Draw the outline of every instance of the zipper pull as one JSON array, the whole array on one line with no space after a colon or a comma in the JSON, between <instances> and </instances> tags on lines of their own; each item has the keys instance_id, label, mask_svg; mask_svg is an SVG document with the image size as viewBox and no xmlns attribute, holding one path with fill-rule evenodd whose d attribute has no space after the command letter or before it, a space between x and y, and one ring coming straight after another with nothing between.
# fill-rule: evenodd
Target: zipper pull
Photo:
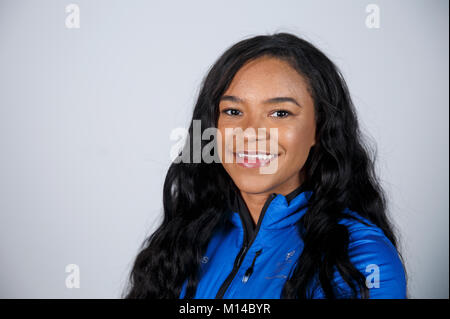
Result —
<instances>
[{"instance_id":1,"label":"zipper pull","mask_svg":"<svg viewBox=\"0 0 450 319\"><path fill-rule=\"evenodd\" d=\"M253 272L253 268L257 257L262 253L262 249L261 249L257 251L251 265L246 271L243 278L242 277L242 282L245 283L246 283Z\"/></svg>"}]
</instances>

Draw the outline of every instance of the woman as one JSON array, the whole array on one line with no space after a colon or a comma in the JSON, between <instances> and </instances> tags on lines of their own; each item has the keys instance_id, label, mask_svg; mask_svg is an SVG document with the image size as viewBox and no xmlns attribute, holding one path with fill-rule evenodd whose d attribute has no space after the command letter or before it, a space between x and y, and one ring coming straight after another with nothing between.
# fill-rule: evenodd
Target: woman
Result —
<instances>
[{"instance_id":1,"label":"woman","mask_svg":"<svg viewBox=\"0 0 450 319\"><path fill-rule=\"evenodd\" d=\"M308 42L288 33L279 33L274 35L258 36L241 41L230 48L217 60L203 81L182 155L188 154L189 161L174 161L168 171L163 189L164 220L157 230L145 241L132 270L127 298L406 298L406 281L404 267L397 249L397 240L386 212L386 199L374 173L374 160L370 158L360 132L355 111L345 82L336 66L321 52ZM202 133L207 128L217 128L217 143L207 153L219 157L217 161L193 161L194 152L189 152L194 144L194 120L200 120ZM229 128L242 130L243 134L230 137ZM262 168L276 167L272 172L263 173ZM203 151L210 140L200 140ZM260 129L263 134L252 134L250 129ZM233 141L243 137L243 143ZM234 161L224 161L227 155Z\"/></svg>"}]
</instances>

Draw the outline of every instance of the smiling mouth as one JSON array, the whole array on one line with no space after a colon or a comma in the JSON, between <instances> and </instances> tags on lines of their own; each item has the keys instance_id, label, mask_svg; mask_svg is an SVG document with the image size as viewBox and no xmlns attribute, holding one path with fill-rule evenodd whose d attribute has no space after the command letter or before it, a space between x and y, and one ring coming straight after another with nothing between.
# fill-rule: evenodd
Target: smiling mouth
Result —
<instances>
[{"instance_id":1,"label":"smiling mouth","mask_svg":"<svg viewBox=\"0 0 450 319\"><path fill-rule=\"evenodd\" d=\"M278 154L274 154L257 152L236 152L235 155L236 156L239 158L257 159L261 161L262 160L271 160L276 157L278 156Z\"/></svg>"},{"instance_id":2,"label":"smiling mouth","mask_svg":"<svg viewBox=\"0 0 450 319\"><path fill-rule=\"evenodd\" d=\"M279 157L280 154L275 154L260 152L233 152L236 159L237 164L243 167L250 168L257 168L269 165L271 161Z\"/></svg>"}]
</instances>

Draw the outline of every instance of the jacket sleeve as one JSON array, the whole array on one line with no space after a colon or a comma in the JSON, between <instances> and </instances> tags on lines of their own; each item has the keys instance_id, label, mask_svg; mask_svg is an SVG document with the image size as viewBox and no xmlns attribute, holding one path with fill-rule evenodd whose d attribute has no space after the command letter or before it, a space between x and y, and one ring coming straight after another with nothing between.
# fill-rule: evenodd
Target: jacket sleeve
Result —
<instances>
[{"instance_id":1,"label":"jacket sleeve","mask_svg":"<svg viewBox=\"0 0 450 319\"><path fill-rule=\"evenodd\" d=\"M349 254L350 260L355 267L366 277L366 285L369 289L369 299L402 299L407 298L406 289L406 278L404 268L396 249L384 234L378 232L365 229L353 231L350 237ZM337 298L350 298L352 291L340 274L336 269L333 280L333 284ZM324 298L324 292L319 288L315 290L314 298ZM360 298L359 292L357 297Z\"/></svg>"}]
</instances>

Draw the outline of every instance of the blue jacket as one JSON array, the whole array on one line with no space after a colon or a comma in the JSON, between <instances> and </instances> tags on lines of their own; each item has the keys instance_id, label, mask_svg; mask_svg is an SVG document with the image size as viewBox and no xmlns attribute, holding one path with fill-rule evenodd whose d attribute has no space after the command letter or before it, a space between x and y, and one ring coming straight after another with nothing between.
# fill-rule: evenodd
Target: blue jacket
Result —
<instances>
[{"instance_id":1,"label":"blue jacket","mask_svg":"<svg viewBox=\"0 0 450 319\"><path fill-rule=\"evenodd\" d=\"M199 299L225 298L244 299L277 299L281 297L282 289L287 279L291 276L304 245L295 224L306 212L306 204L311 195L311 191L304 191L301 186L286 196L274 193L267 199L256 226L251 219L248 209L240 195L233 202L230 216L232 227L228 229L221 229L214 234L201 261L201 275L194 298ZM350 218L341 219L340 223L348 227L350 238L348 250L351 262L366 276L366 284L369 288L370 298L406 298L406 283L404 269L396 250L380 228L347 208L344 213L352 214L367 223L369 226ZM348 297L351 291L336 269L332 286L338 291L338 298ZM309 288L313 298L326 298L317 280ZM181 291L180 298L185 296L186 281Z\"/></svg>"}]
</instances>

